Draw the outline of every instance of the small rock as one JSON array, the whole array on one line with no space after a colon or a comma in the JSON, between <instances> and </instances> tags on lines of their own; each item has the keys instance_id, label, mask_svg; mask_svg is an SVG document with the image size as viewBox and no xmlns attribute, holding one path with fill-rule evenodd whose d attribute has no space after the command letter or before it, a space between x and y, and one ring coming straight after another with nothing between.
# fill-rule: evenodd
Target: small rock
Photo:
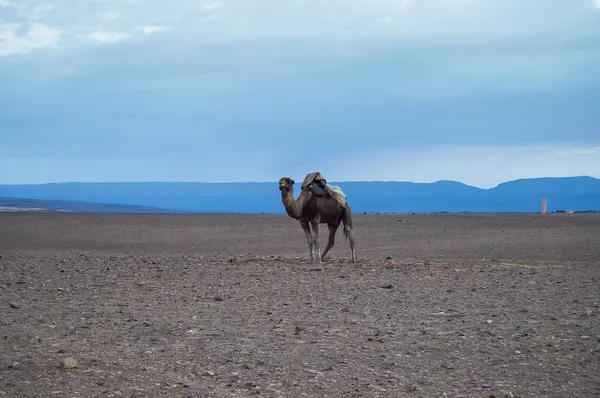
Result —
<instances>
[{"instance_id":1,"label":"small rock","mask_svg":"<svg viewBox=\"0 0 600 398\"><path fill-rule=\"evenodd\" d=\"M70 358L65 358L60 361L60 367L64 369L73 369L77 367L77 362L74 358L68 357Z\"/></svg>"},{"instance_id":2,"label":"small rock","mask_svg":"<svg viewBox=\"0 0 600 398\"><path fill-rule=\"evenodd\" d=\"M216 296L212 299L215 301L223 301L223 298L219 296Z\"/></svg>"},{"instance_id":3,"label":"small rock","mask_svg":"<svg viewBox=\"0 0 600 398\"><path fill-rule=\"evenodd\" d=\"M322 372L332 372L336 370L331 366L328 367L322 370Z\"/></svg>"},{"instance_id":4,"label":"small rock","mask_svg":"<svg viewBox=\"0 0 600 398\"><path fill-rule=\"evenodd\" d=\"M215 372L208 370L210 371L206 371L202 373L202 376L207 377L211 377L215 376Z\"/></svg>"},{"instance_id":5,"label":"small rock","mask_svg":"<svg viewBox=\"0 0 600 398\"><path fill-rule=\"evenodd\" d=\"M19 304L14 302L10 302L9 304L11 308L16 309L20 308L20 305Z\"/></svg>"},{"instance_id":6,"label":"small rock","mask_svg":"<svg viewBox=\"0 0 600 398\"><path fill-rule=\"evenodd\" d=\"M491 324L493 321L490 319L489 318L486 322L489 324Z\"/></svg>"},{"instance_id":7,"label":"small rock","mask_svg":"<svg viewBox=\"0 0 600 398\"><path fill-rule=\"evenodd\" d=\"M593 315L593 311L590 309L584 309L582 312L582 316L591 316Z\"/></svg>"},{"instance_id":8,"label":"small rock","mask_svg":"<svg viewBox=\"0 0 600 398\"><path fill-rule=\"evenodd\" d=\"M391 284L388 284L381 286L383 289L390 289L394 286Z\"/></svg>"},{"instance_id":9,"label":"small rock","mask_svg":"<svg viewBox=\"0 0 600 398\"><path fill-rule=\"evenodd\" d=\"M392 258L393 257L390 256L386 257L386 260L392 260Z\"/></svg>"},{"instance_id":10,"label":"small rock","mask_svg":"<svg viewBox=\"0 0 600 398\"><path fill-rule=\"evenodd\" d=\"M296 335L303 331L304 329L304 328L297 326L296 326L294 330L294 334Z\"/></svg>"},{"instance_id":11,"label":"small rock","mask_svg":"<svg viewBox=\"0 0 600 398\"><path fill-rule=\"evenodd\" d=\"M485 388L489 388L491 387L487 384L483 384L482 383L481 388L487 389Z\"/></svg>"}]
</instances>

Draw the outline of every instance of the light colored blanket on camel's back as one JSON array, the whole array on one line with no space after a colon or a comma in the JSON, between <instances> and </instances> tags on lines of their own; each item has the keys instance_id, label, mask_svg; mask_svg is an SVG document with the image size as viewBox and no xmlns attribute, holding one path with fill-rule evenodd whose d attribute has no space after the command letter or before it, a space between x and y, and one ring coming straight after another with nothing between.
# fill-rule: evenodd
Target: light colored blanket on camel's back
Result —
<instances>
[{"instance_id":1,"label":"light colored blanket on camel's back","mask_svg":"<svg viewBox=\"0 0 600 398\"><path fill-rule=\"evenodd\" d=\"M300 189L304 190L311 182L316 182L324 188L328 193L331 197L344 207L346 206L346 196L340 187L333 185L327 184L326 180L323 175L319 172L310 172L305 178Z\"/></svg>"}]
</instances>

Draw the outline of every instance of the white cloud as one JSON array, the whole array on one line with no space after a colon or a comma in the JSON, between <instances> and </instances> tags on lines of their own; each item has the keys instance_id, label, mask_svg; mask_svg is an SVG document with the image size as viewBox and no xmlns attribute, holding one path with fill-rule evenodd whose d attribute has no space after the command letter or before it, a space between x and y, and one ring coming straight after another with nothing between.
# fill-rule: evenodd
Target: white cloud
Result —
<instances>
[{"instance_id":1,"label":"white cloud","mask_svg":"<svg viewBox=\"0 0 600 398\"><path fill-rule=\"evenodd\" d=\"M600 154L600 148L597 148L594 147L590 148L573 148L565 150L566 149L561 149L556 151L555 153L559 155L573 156L574 155L593 155Z\"/></svg>"},{"instance_id":2,"label":"white cloud","mask_svg":"<svg viewBox=\"0 0 600 398\"><path fill-rule=\"evenodd\" d=\"M412 75L399 73L389 78L402 84L390 84L380 89L401 91L411 95L428 96L431 92L453 94L484 89L509 92L529 89L544 90L558 86L574 85L578 88L589 84L588 76L600 65L596 44L600 34L600 15L592 5L600 0L545 0L543 8L521 0L424 0L181 0L176 8L167 2L156 0L103 1L83 0L74 3L64 0L55 0L51 10L34 0L0 0L0 4L22 4L23 11L9 10L16 18L38 18L40 23L60 22L62 48L82 44L73 39L84 37L100 43L118 43L127 39L169 31L169 49L178 49L180 58L193 59L198 53L185 50L210 42L266 42L270 47L259 45L265 52L253 60L257 70L273 69L272 74L290 75L299 70L320 74L327 70L323 63L331 60L352 68L359 64L365 65L364 72L379 59L388 58L390 63L398 66L419 64ZM0 42L0 51L4 55L18 53L17 48L33 48L30 43L11 36L11 43ZM285 51L278 51L276 42L282 39L309 39L284 44ZM47 11L37 14L29 11L42 7ZM377 50L388 44L385 56ZM303 45L310 48L310 52L299 47Z\"/></svg>"},{"instance_id":3,"label":"white cloud","mask_svg":"<svg viewBox=\"0 0 600 398\"><path fill-rule=\"evenodd\" d=\"M33 7L32 11L37 12L49 11L55 8L51 5L39 5L34 7Z\"/></svg>"},{"instance_id":4,"label":"white cloud","mask_svg":"<svg viewBox=\"0 0 600 398\"><path fill-rule=\"evenodd\" d=\"M124 33L105 31L97 31L87 35L87 37L96 41L103 43L117 43L129 37L129 35Z\"/></svg>"},{"instance_id":5,"label":"white cloud","mask_svg":"<svg viewBox=\"0 0 600 398\"><path fill-rule=\"evenodd\" d=\"M521 0L488 1L474 0L431 0L425 1L403 0L346 0L342 9L339 1L325 0L306 0L302 1L280 0L224 0L216 3L204 2L200 13L191 8L182 14L182 22L189 22L186 27L196 32L202 32L202 37L209 38L217 36L232 37L331 37L336 38L386 36L413 36L437 37L444 40L454 37L469 37L473 39L483 39L487 37L504 37L519 34L540 33L551 30L575 17L580 18L580 5L591 0L546 0L542 12L534 2L525 3ZM216 14L220 25L219 29L200 23L207 19L209 13ZM381 29L381 21L387 21L385 29ZM583 24L590 27L591 20Z\"/></svg>"},{"instance_id":6,"label":"white cloud","mask_svg":"<svg viewBox=\"0 0 600 398\"><path fill-rule=\"evenodd\" d=\"M213 3L209 3L205 5L204 4L204 8L209 11L215 10L221 6L221 3L219 2L211 2Z\"/></svg>"},{"instance_id":7,"label":"white cloud","mask_svg":"<svg viewBox=\"0 0 600 398\"><path fill-rule=\"evenodd\" d=\"M5 56L13 54L26 53L36 49L55 45L59 40L61 35L61 31L39 23L34 23L29 25L14 24L0 25L0 56ZM27 26L25 32L21 35L17 32L25 26Z\"/></svg>"},{"instance_id":8,"label":"white cloud","mask_svg":"<svg viewBox=\"0 0 600 398\"><path fill-rule=\"evenodd\" d=\"M163 31L151 27L176 26L181 35L179 39L188 43L227 39L232 40L255 38L314 38L318 39L387 38L423 42L434 40L445 42L456 40L484 41L496 38L522 36L584 37L591 32L598 34L597 14L588 12L582 5L600 7L600 0L545 0L543 9L533 2L518 0L491 1L475 0L430 0L426 1L406 0L302 0L181 0L176 8L167 2L156 0L102 1L82 0L75 3L64 0L52 1L52 9L33 0L0 0L0 7L23 8L18 17L20 23L40 18L39 11L44 10L44 23L61 22L60 29L76 37L85 31L127 31L133 26L144 27L136 29L141 35Z\"/></svg>"},{"instance_id":9,"label":"white cloud","mask_svg":"<svg viewBox=\"0 0 600 398\"><path fill-rule=\"evenodd\" d=\"M119 13L113 12L107 12L102 14L101 13L101 18L108 20L115 20L119 18L120 17Z\"/></svg>"},{"instance_id":10,"label":"white cloud","mask_svg":"<svg viewBox=\"0 0 600 398\"><path fill-rule=\"evenodd\" d=\"M7 0L0 0L0 8L4 7L7 8L18 8L19 6L17 4Z\"/></svg>"},{"instance_id":11,"label":"white cloud","mask_svg":"<svg viewBox=\"0 0 600 398\"><path fill-rule=\"evenodd\" d=\"M137 26L136 29L144 33L145 34L150 34L158 32L162 32L167 30L169 29L165 26L159 25L144 25L140 26Z\"/></svg>"}]
</instances>

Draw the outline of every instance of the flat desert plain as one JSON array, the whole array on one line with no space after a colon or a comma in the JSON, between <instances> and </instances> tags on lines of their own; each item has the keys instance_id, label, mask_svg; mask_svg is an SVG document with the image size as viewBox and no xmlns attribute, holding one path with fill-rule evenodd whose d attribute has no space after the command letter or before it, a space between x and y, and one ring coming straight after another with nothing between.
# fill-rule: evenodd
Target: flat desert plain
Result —
<instances>
[{"instance_id":1,"label":"flat desert plain","mask_svg":"<svg viewBox=\"0 0 600 398\"><path fill-rule=\"evenodd\" d=\"M224 397L254 395L278 397L599 397L600 385L600 214L478 214L372 215L354 214L358 263L349 263L349 247L340 230L330 257L322 264L308 264L305 238L298 222L284 215L128 215L45 213L0 214L0 395L14 397ZM60 365L67 357L77 360L73 369ZM321 226L321 243L324 248L327 229Z\"/></svg>"}]
</instances>

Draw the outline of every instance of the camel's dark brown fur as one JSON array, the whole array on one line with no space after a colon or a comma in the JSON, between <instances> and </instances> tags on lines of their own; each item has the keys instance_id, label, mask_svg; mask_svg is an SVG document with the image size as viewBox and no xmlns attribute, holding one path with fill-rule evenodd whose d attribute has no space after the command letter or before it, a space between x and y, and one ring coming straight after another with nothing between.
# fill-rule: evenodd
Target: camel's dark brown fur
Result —
<instances>
[{"instance_id":1,"label":"camel's dark brown fur","mask_svg":"<svg viewBox=\"0 0 600 398\"><path fill-rule=\"evenodd\" d=\"M344 236L349 240L351 251L351 261L356 262L355 245L353 234L351 209L348 203L343 206L331 197L322 197L314 196L311 191L307 188L302 189L298 198L294 201L294 187L295 181L288 177L284 177L279 180L279 187L282 197L282 202L289 216L299 221L305 233L308 243L311 262L320 262L334 245L335 235L341 223L344 223L343 230ZM321 256L318 231L319 224L327 224L329 231L329 236L327 246Z\"/></svg>"}]
</instances>

